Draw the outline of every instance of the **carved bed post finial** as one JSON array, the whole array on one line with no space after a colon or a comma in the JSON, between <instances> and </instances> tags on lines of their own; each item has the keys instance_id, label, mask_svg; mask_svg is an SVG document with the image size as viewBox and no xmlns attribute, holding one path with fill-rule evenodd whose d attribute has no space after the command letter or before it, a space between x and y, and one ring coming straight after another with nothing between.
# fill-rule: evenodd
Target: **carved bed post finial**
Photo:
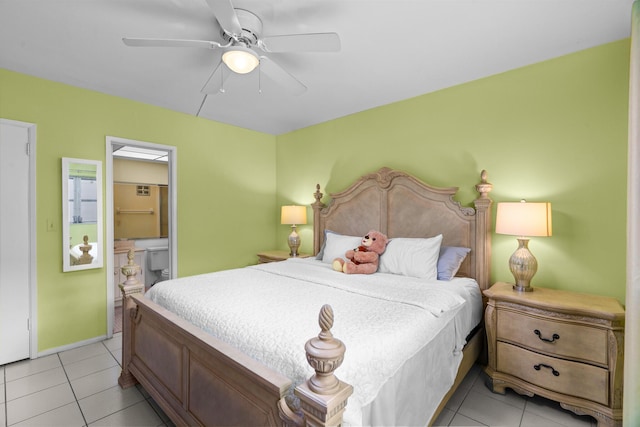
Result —
<instances>
[{"instance_id":1,"label":"carved bed post finial","mask_svg":"<svg viewBox=\"0 0 640 427\"><path fill-rule=\"evenodd\" d=\"M481 181L480 183L476 185L476 189L480 194L480 198L488 198L488 193L492 191L494 185L488 182L487 181L487 175L488 175L486 170L482 170L481 175Z\"/></svg>"},{"instance_id":2,"label":"carved bed post finial","mask_svg":"<svg viewBox=\"0 0 640 427\"><path fill-rule=\"evenodd\" d=\"M88 253L92 249L92 245L89 244L88 241L89 238L88 235L84 235L83 238L83 244L78 247L82 251L82 255L81 255L78 260L78 264L91 264L93 260L93 256Z\"/></svg>"},{"instance_id":3,"label":"carved bed post finial","mask_svg":"<svg viewBox=\"0 0 640 427\"><path fill-rule=\"evenodd\" d=\"M141 270L141 267L134 262L135 252L133 248L130 248L127 254L128 261L126 265L120 268L122 272L126 277L126 281L122 284L126 286L139 283L136 277L137 273Z\"/></svg>"},{"instance_id":4,"label":"carved bed post finial","mask_svg":"<svg viewBox=\"0 0 640 427\"><path fill-rule=\"evenodd\" d=\"M310 339L305 346L305 350L307 354L307 361L316 372L309 380L309 386L312 391L319 394L330 394L336 391L339 386L339 382L333 372L342 364L346 348L342 341L334 338L330 330L333 325L333 311L330 305L324 305L321 310L319 316L319 323L321 330L318 337Z\"/></svg>"},{"instance_id":5,"label":"carved bed post finial","mask_svg":"<svg viewBox=\"0 0 640 427\"><path fill-rule=\"evenodd\" d=\"M318 336L307 341L305 348L308 363L312 366L316 373L306 382L296 387L295 394L299 397L305 420L305 425L312 426L331 426L340 425L342 421L342 415L346 407L348 398L353 392L352 386L339 380L333 373L342 363L346 347L340 340L334 338L330 330L333 325L333 311L330 305L323 305L319 315L319 323L321 330Z\"/></svg>"},{"instance_id":6,"label":"carved bed post finial","mask_svg":"<svg viewBox=\"0 0 640 427\"><path fill-rule=\"evenodd\" d=\"M319 182L316 186L316 190L314 194L314 197L316 201L315 203L322 203L321 200L323 196L323 194L324 193L320 192L320 186Z\"/></svg>"}]
</instances>

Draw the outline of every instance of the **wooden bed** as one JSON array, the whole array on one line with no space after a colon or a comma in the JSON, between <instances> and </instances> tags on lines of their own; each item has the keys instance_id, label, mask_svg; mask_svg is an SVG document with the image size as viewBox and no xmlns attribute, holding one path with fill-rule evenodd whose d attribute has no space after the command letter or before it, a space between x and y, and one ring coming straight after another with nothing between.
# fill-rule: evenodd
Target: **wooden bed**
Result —
<instances>
[{"instance_id":1,"label":"wooden bed","mask_svg":"<svg viewBox=\"0 0 640 427\"><path fill-rule=\"evenodd\" d=\"M332 372L341 364L344 353L342 343L330 334L334 316L330 307L324 306L319 315L319 335L306 343L307 359L316 372L307 382L295 387L295 394L300 400L299 406L291 402L288 393L292 381L142 296L145 287L135 279L137 268L130 257L130 264L122 269L128 280L121 286L123 294L123 347L122 370L118 383L124 388L140 382L176 425L339 425L353 387L338 380ZM474 278L482 291L489 287L491 241L491 200L488 195L492 188L483 170L480 183L475 186L480 196L474 201L474 208L461 206L454 198L457 188L434 188L403 172L382 168L376 172L362 177L344 191L331 195L331 203L324 205L318 184L312 206L314 215L314 253L321 251L326 230L353 236L361 236L374 228L391 237L430 237L443 234L442 246L467 246L471 250L457 274ZM481 326L468 340L454 384L429 422L434 420L480 354L484 343L484 334Z\"/></svg>"}]
</instances>

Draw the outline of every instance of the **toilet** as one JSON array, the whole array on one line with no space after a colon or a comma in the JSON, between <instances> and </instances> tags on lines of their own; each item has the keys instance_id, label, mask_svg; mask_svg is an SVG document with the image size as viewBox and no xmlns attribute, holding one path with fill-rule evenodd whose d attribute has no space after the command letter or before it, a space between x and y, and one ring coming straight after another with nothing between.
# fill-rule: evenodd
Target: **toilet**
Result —
<instances>
[{"instance_id":1,"label":"toilet","mask_svg":"<svg viewBox=\"0 0 640 427\"><path fill-rule=\"evenodd\" d=\"M168 247L150 247L146 249L146 264L147 268L151 274L149 276L149 285L152 285L158 282L170 279L169 256Z\"/></svg>"}]
</instances>

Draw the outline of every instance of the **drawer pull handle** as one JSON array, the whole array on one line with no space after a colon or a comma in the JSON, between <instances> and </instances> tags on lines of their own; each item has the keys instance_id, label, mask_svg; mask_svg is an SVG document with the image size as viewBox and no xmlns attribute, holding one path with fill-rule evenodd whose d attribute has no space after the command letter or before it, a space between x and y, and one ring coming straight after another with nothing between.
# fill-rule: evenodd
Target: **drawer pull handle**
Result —
<instances>
[{"instance_id":1,"label":"drawer pull handle","mask_svg":"<svg viewBox=\"0 0 640 427\"><path fill-rule=\"evenodd\" d=\"M552 336L552 339L543 338L541 335L541 332L537 329L535 329L534 332L539 338L541 340L547 342L552 343L560 338L558 334L554 333Z\"/></svg>"},{"instance_id":2,"label":"drawer pull handle","mask_svg":"<svg viewBox=\"0 0 640 427\"><path fill-rule=\"evenodd\" d=\"M553 375L555 376L559 376L561 374L549 365L543 364L536 364L538 365L534 365L534 369L539 371L542 368L540 367L544 367L547 368L551 370Z\"/></svg>"}]
</instances>

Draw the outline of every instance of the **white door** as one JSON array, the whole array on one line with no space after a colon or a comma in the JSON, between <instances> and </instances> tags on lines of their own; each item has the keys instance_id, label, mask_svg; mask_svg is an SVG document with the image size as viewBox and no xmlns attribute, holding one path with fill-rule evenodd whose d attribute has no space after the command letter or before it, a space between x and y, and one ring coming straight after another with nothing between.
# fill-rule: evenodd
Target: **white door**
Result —
<instances>
[{"instance_id":1,"label":"white door","mask_svg":"<svg viewBox=\"0 0 640 427\"><path fill-rule=\"evenodd\" d=\"M30 311L30 222L29 216L30 178L28 146L29 140L29 131L27 127L14 125L7 121L1 121L0 126L0 365L30 357L29 315Z\"/></svg>"}]
</instances>

